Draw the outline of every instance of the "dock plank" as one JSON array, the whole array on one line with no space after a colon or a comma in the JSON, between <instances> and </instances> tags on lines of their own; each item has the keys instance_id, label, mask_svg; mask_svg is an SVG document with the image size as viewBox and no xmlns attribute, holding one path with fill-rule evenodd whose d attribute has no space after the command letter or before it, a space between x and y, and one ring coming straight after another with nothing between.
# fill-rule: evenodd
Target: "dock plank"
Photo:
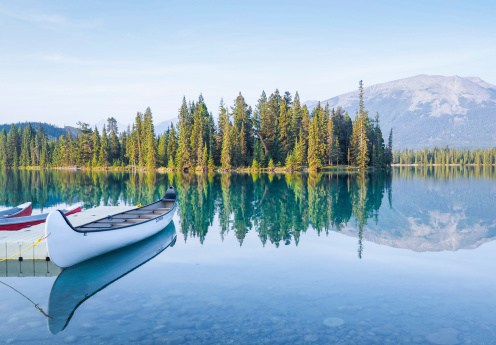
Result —
<instances>
[{"instance_id":1,"label":"dock plank","mask_svg":"<svg viewBox=\"0 0 496 345\"><path fill-rule=\"evenodd\" d=\"M0 259L4 259L9 256L14 254L31 245L44 235L45 231L45 224L43 223L24 229L16 231L0 231ZM107 217L108 215L123 212L135 208L134 206L103 206L84 210L79 213L74 214L67 217L74 227L82 225L101 218ZM46 240L42 240L38 245L15 257L7 261L18 260L20 256L25 260L46 260L48 253L46 247Z\"/></svg>"}]
</instances>

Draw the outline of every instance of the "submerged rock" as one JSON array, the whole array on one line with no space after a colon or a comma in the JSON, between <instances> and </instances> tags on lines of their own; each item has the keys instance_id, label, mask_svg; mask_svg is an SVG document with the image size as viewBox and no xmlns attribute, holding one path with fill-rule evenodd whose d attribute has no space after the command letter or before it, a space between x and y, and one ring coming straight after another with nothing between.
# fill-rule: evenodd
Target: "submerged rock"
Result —
<instances>
[{"instance_id":1,"label":"submerged rock","mask_svg":"<svg viewBox=\"0 0 496 345\"><path fill-rule=\"evenodd\" d=\"M305 336L304 339L305 342L315 342L319 340L319 337L317 335L313 334L309 334Z\"/></svg>"},{"instance_id":2,"label":"submerged rock","mask_svg":"<svg viewBox=\"0 0 496 345\"><path fill-rule=\"evenodd\" d=\"M77 338L75 336L71 335L69 336L67 336L64 340L65 343L73 343L75 342Z\"/></svg>"},{"instance_id":3,"label":"submerged rock","mask_svg":"<svg viewBox=\"0 0 496 345\"><path fill-rule=\"evenodd\" d=\"M452 328L442 328L437 331L437 332L429 334L426 338L430 343L438 345L454 345L459 344L458 337L458 331Z\"/></svg>"},{"instance_id":4,"label":"submerged rock","mask_svg":"<svg viewBox=\"0 0 496 345\"><path fill-rule=\"evenodd\" d=\"M323 322L323 324L329 327L333 328L341 326L345 323L343 319L334 317L330 317L332 318L326 318Z\"/></svg>"}]
</instances>

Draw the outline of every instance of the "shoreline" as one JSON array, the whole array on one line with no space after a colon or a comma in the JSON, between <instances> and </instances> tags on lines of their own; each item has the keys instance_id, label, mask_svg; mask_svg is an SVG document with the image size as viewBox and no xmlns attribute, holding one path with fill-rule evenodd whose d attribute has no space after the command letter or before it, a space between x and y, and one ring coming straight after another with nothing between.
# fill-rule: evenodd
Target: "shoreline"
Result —
<instances>
[{"instance_id":1,"label":"shoreline","mask_svg":"<svg viewBox=\"0 0 496 345\"><path fill-rule=\"evenodd\" d=\"M182 170L170 169L165 167L161 167L153 169L129 167L131 166L123 167L87 167L79 166L57 167L45 167L43 168L38 166L20 167L15 168L9 167L1 170L55 170L78 171L78 170L85 171L128 171L151 172L165 173L174 172L186 172L191 173L195 172L204 173L217 172L221 173L226 172L269 172L280 173L303 172L327 172L331 171L338 172L358 172L362 170L358 167L352 166L339 165L337 166L327 166L317 170L309 170L306 166L299 169L287 168L283 167L265 168L254 169L250 168L226 169L218 168L212 169L188 169ZM379 171L388 170L391 168L377 169L371 167L366 171Z\"/></svg>"},{"instance_id":2,"label":"shoreline","mask_svg":"<svg viewBox=\"0 0 496 345\"><path fill-rule=\"evenodd\" d=\"M165 167L161 167L153 169L141 168L137 168L128 166L124 167L120 166L112 167L87 167L79 166L57 167L47 167L43 168L38 166L19 167L15 168L11 167L0 169L1 170L57 170L76 171L80 170L85 171L123 171L146 172L156 172L161 173L182 172L191 173L195 172L202 173L218 172L218 173L241 172L247 173L254 172L277 173L292 173L303 172L307 173L316 172L361 172L360 168L354 166L338 165L336 166L327 166L317 170L309 170L308 167L303 167L299 169L281 167L253 169L251 168L225 169L220 168L210 169L188 169L182 170L170 169ZM487 167L496 166L496 164L410 164L398 164L391 164L390 168L380 169L376 169L372 167L366 170L370 172L390 170L392 168L397 167L483 167Z\"/></svg>"}]
</instances>

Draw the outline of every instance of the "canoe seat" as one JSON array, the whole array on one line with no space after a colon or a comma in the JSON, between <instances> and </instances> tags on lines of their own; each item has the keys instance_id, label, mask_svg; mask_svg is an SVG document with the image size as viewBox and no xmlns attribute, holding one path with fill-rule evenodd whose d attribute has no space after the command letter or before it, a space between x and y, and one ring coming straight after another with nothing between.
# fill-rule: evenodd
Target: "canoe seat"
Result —
<instances>
[{"instance_id":1,"label":"canoe seat","mask_svg":"<svg viewBox=\"0 0 496 345\"><path fill-rule=\"evenodd\" d=\"M115 227L127 226L133 224L129 222L122 222L120 223L113 223L112 226Z\"/></svg>"},{"instance_id":2,"label":"canoe seat","mask_svg":"<svg viewBox=\"0 0 496 345\"><path fill-rule=\"evenodd\" d=\"M113 219L103 219L98 221L98 223L108 223L112 224L113 223L117 223L125 221L125 219L111 218Z\"/></svg>"},{"instance_id":3,"label":"canoe seat","mask_svg":"<svg viewBox=\"0 0 496 345\"><path fill-rule=\"evenodd\" d=\"M145 221L145 219L128 219L127 218L126 223L137 223Z\"/></svg>"},{"instance_id":4,"label":"canoe seat","mask_svg":"<svg viewBox=\"0 0 496 345\"><path fill-rule=\"evenodd\" d=\"M128 215L135 215L146 214L152 212L151 210L134 210L130 212L125 213Z\"/></svg>"},{"instance_id":5,"label":"canoe seat","mask_svg":"<svg viewBox=\"0 0 496 345\"><path fill-rule=\"evenodd\" d=\"M161 214L166 212L170 210L170 208L157 208L153 210L154 213L158 213Z\"/></svg>"},{"instance_id":6,"label":"canoe seat","mask_svg":"<svg viewBox=\"0 0 496 345\"><path fill-rule=\"evenodd\" d=\"M142 214L144 215L140 215L139 218L145 219L149 219L157 217L157 214Z\"/></svg>"},{"instance_id":7,"label":"canoe seat","mask_svg":"<svg viewBox=\"0 0 496 345\"><path fill-rule=\"evenodd\" d=\"M101 223L90 223L85 225L77 228L80 228L78 229L95 228L107 228L112 226L111 224Z\"/></svg>"},{"instance_id":8,"label":"canoe seat","mask_svg":"<svg viewBox=\"0 0 496 345\"><path fill-rule=\"evenodd\" d=\"M135 218L135 215L127 214L119 214L114 216L113 215L112 219L122 219Z\"/></svg>"}]
</instances>

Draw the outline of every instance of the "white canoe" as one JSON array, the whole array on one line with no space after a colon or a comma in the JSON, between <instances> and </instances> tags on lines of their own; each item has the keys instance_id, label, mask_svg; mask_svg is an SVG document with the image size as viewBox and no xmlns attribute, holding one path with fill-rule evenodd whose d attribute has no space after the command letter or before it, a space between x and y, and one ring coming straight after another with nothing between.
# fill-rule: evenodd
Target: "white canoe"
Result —
<instances>
[{"instance_id":1,"label":"white canoe","mask_svg":"<svg viewBox=\"0 0 496 345\"><path fill-rule=\"evenodd\" d=\"M174 188L170 187L165 196L154 203L103 218L75 227L70 222L59 210L50 213L46 221L45 232L48 254L52 262L59 267L65 268L94 257L148 238L166 227L171 221L177 206L177 200Z\"/></svg>"}]
</instances>

